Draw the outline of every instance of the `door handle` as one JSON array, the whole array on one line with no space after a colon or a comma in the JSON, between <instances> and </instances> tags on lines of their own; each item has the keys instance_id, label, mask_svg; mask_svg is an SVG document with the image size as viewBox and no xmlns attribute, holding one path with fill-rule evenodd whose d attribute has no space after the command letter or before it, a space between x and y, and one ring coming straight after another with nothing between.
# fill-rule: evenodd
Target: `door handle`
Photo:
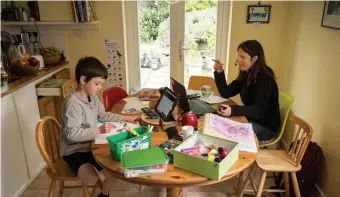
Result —
<instances>
[{"instance_id":1,"label":"door handle","mask_svg":"<svg viewBox=\"0 0 340 197\"><path fill-rule=\"evenodd\" d=\"M184 52L185 50L189 50L191 48L185 48L183 45L183 41L179 41L179 58L181 62L183 60Z\"/></svg>"}]
</instances>

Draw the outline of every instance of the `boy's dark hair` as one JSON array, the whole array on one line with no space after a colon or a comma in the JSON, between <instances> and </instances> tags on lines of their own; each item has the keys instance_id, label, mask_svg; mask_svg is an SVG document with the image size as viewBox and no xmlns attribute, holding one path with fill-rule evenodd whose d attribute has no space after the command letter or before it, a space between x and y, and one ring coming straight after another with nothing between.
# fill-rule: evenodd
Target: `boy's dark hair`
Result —
<instances>
[{"instance_id":1,"label":"boy's dark hair","mask_svg":"<svg viewBox=\"0 0 340 197\"><path fill-rule=\"evenodd\" d=\"M84 57L79 59L75 69L75 76L77 83L80 83L80 78L81 76L85 76L86 78L86 82L90 81L92 78L96 77L100 77L106 80L108 76L108 73L106 67L96 58L91 56L89 57Z\"/></svg>"}]
</instances>

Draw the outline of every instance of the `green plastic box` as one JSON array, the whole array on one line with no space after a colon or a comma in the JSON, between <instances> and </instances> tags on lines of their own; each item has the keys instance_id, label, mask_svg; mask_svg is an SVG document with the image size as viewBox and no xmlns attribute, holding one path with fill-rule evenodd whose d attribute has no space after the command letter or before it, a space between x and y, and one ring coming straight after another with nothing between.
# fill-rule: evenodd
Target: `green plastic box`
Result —
<instances>
[{"instance_id":1,"label":"green plastic box","mask_svg":"<svg viewBox=\"0 0 340 197\"><path fill-rule=\"evenodd\" d=\"M125 177L129 178L133 177L149 175L152 174L163 173L167 171L167 166L169 161L168 156L165 151L161 148L159 147L154 147L156 148L152 148L132 151L122 153L121 160L121 165L123 168Z\"/></svg>"},{"instance_id":2,"label":"green plastic box","mask_svg":"<svg viewBox=\"0 0 340 197\"><path fill-rule=\"evenodd\" d=\"M121 133L112 136L108 136L107 139L109 143L110 153L114 160L119 161L121 160L121 154L124 152L142 149L146 149L151 147L151 140L152 132L147 132L147 128L145 127L138 127L133 129L140 135L138 136L133 136L129 131L125 131Z\"/></svg>"},{"instance_id":3,"label":"green plastic box","mask_svg":"<svg viewBox=\"0 0 340 197\"><path fill-rule=\"evenodd\" d=\"M205 134L199 133L195 133L181 144L174 149L173 153L174 157L174 161L173 163L175 167L180 168L205 177L215 180L220 180L227 172L234 163L238 160L239 152L239 143L234 141L229 140L211 136ZM212 144L223 147L228 149L229 153L220 163L208 161L207 159L186 154L181 152L181 149L195 147L205 142L209 144Z\"/></svg>"}]
</instances>

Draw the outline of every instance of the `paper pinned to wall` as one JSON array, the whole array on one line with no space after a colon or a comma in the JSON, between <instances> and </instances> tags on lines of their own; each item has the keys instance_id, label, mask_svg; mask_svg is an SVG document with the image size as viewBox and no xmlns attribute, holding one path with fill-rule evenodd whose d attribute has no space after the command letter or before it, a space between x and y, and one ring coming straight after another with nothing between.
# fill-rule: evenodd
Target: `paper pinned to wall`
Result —
<instances>
[{"instance_id":1,"label":"paper pinned to wall","mask_svg":"<svg viewBox=\"0 0 340 197\"><path fill-rule=\"evenodd\" d=\"M105 61L105 65L108 71L108 78L107 80L109 87L119 87L123 88L123 75L122 60L122 56L121 45L119 40L111 39L105 39L104 42L104 47Z\"/></svg>"}]
</instances>

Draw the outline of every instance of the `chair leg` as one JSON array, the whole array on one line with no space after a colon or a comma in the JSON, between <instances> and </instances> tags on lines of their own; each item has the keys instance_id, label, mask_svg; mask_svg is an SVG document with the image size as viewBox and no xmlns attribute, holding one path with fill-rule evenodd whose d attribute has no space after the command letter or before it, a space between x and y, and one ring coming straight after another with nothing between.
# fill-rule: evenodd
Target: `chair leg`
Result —
<instances>
[{"instance_id":1,"label":"chair leg","mask_svg":"<svg viewBox=\"0 0 340 197\"><path fill-rule=\"evenodd\" d=\"M60 181L59 184L59 193L58 197L63 197L64 181Z\"/></svg>"},{"instance_id":2,"label":"chair leg","mask_svg":"<svg viewBox=\"0 0 340 197\"><path fill-rule=\"evenodd\" d=\"M290 195L289 180L289 176L288 172L284 172L283 177L284 175L284 179L285 191L285 197L289 197Z\"/></svg>"},{"instance_id":3,"label":"chair leg","mask_svg":"<svg viewBox=\"0 0 340 197\"><path fill-rule=\"evenodd\" d=\"M52 179L52 182L51 182L48 194L48 197L53 197L55 187L56 183L56 180Z\"/></svg>"},{"instance_id":4,"label":"chair leg","mask_svg":"<svg viewBox=\"0 0 340 197\"><path fill-rule=\"evenodd\" d=\"M82 184L83 191L84 193L84 197L90 197L87 185L83 183Z\"/></svg>"},{"instance_id":5,"label":"chair leg","mask_svg":"<svg viewBox=\"0 0 340 197\"><path fill-rule=\"evenodd\" d=\"M239 175L238 180L236 192L239 193L241 188L240 189L242 181L243 177L243 175L244 171L242 171Z\"/></svg>"},{"instance_id":6,"label":"chair leg","mask_svg":"<svg viewBox=\"0 0 340 197\"><path fill-rule=\"evenodd\" d=\"M252 166L250 171L241 189L241 190L238 195L240 197L242 197L249 183L250 179L250 177L251 177L253 173L256 168L256 163L254 163L253 166Z\"/></svg>"},{"instance_id":7,"label":"chair leg","mask_svg":"<svg viewBox=\"0 0 340 197\"><path fill-rule=\"evenodd\" d=\"M94 186L92 191L90 195L92 197L94 195L97 188L97 187L100 188L101 188L101 182L99 179Z\"/></svg>"},{"instance_id":8,"label":"chair leg","mask_svg":"<svg viewBox=\"0 0 340 197\"><path fill-rule=\"evenodd\" d=\"M142 187L142 185L138 185L139 189L139 193L142 192L143 185Z\"/></svg>"},{"instance_id":9,"label":"chair leg","mask_svg":"<svg viewBox=\"0 0 340 197\"><path fill-rule=\"evenodd\" d=\"M250 176L250 182L252 186L255 193L257 193L257 188L252 178Z\"/></svg>"},{"instance_id":10,"label":"chair leg","mask_svg":"<svg viewBox=\"0 0 340 197\"><path fill-rule=\"evenodd\" d=\"M266 171L263 171L260 182L256 197L261 197L261 196L263 189L267 173Z\"/></svg>"},{"instance_id":11,"label":"chair leg","mask_svg":"<svg viewBox=\"0 0 340 197\"><path fill-rule=\"evenodd\" d=\"M295 172L291 172L292 180L295 193L295 196L297 197L301 197L300 191L299 189L299 185L297 179L296 174Z\"/></svg>"}]
</instances>

